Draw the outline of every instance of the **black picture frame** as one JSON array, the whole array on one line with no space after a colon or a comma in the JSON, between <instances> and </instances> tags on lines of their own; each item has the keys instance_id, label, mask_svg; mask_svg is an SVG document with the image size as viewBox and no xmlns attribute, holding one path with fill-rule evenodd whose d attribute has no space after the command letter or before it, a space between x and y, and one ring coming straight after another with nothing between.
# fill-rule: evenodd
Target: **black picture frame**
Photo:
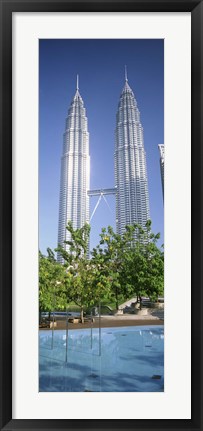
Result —
<instances>
[{"instance_id":1,"label":"black picture frame","mask_svg":"<svg viewBox=\"0 0 203 431\"><path fill-rule=\"evenodd\" d=\"M202 145L203 141L201 120L202 116L203 84L202 80L203 48L203 0L149 0L105 1L29 0L24 1L16 0L0 0L1 14L0 26L1 30L1 114L0 170L1 174L0 200L1 210L1 238L0 242L1 258L0 262L1 286L0 290L1 322L0 326L1 356L0 360L1 370L0 378L1 390L0 396L1 430L57 430L64 429L71 430L94 429L124 429L149 430L153 429L170 430L203 430L202 410L202 361L203 333L201 313L203 309L202 304L202 234L202 210L203 156ZM42 420L12 419L12 12L80 12L191 12L192 32L192 41L191 45L192 53L192 284L192 302L191 307L192 321L192 416L189 420L183 419L127 420L109 419L85 420L80 419L68 420L56 420L46 419Z\"/></svg>"}]
</instances>

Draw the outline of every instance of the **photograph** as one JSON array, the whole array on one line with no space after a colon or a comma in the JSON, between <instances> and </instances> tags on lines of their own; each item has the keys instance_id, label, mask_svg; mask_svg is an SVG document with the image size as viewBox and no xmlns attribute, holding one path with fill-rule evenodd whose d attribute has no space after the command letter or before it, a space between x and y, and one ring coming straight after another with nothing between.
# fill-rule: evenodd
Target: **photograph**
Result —
<instances>
[{"instance_id":1,"label":"photograph","mask_svg":"<svg viewBox=\"0 0 203 431\"><path fill-rule=\"evenodd\" d=\"M1 179L1 309L0 430L102 430L202 430L202 321L202 179L202 92L203 0L141 0L123 2L32 0L11 2L1 0L1 63L2 138L0 143Z\"/></svg>"},{"instance_id":2,"label":"photograph","mask_svg":"<svg viewBox=\"0 0 203 431\"><path fill-rule=\"evenodd\" d=\"M39 392L164 392L164 309L168 307L164 300L164 70L164 39L147 39L39 39L39 259L38 271L39 353Z\"/></svg>"}]
</instances>

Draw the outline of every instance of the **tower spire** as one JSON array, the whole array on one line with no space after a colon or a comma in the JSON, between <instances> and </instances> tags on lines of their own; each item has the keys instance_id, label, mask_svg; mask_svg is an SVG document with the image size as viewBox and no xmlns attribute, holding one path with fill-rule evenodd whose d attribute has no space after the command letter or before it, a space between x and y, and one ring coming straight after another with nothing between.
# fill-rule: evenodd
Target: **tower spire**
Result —
<instances>
[{"instance_id":1,"label":"tower spire","mask_svg":"<svg viewBox=\"0 0 203 431\"><path fill-rule=\"evenodd\" d=\"M76 90L79 90L79 75L77 74L76 88Z\"/></svg>"},{"instance_id":2,"label":"tower spire","mask_svg":"<svg viewBox=\"0 0 203 431\"><path fill-rule=\"evenodd\" d=\"M125 81L128 82L127 71L127 66L125 64Z\"/></svg>"}]
</instances>

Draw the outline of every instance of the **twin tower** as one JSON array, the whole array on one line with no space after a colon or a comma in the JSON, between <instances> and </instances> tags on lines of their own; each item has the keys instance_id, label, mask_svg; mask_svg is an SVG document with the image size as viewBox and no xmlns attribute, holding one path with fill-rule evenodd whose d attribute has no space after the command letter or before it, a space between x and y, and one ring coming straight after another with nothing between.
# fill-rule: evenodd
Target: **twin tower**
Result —
<instances>
[{"instance_id":1,"label":"twin tower","mask_svg":"<svg viewBox=\"0 0 203 431\"><path fill-rule=\"evenodd\" d=\"M117 233L121 234L125 231L125 226L138 222L143 228L150 217L149 210L148 179L147 181L146 155L144 148L143 129L140 120L140 114L134 94L128 83L127 74L125 72L125 83L120 98L116 118L115 143L115 187L110 189L90 190L90 166L89 143L89 136L86 113L83 101L79 91L78 78L76 92L71 103L66 121L65 130L63 137L63 150L61 162L61 171L58 236L58 243L64 247L64 240L70 241L69 233L66 229L67 223L71 220L74 228L81 228L86 222L89 223L90 219L89 199L91 195L108 194L115 194L116 200L116 227ZM59 254L58 261L62 260Z\"/></svg>"}]
</instances>

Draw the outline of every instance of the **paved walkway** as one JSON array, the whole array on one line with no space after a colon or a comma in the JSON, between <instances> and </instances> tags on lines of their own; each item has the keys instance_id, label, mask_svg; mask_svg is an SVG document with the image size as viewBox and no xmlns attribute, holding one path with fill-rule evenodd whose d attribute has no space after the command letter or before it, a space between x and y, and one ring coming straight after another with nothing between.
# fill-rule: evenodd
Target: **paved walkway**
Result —
<instances>
[{"instance_id":1,"label":"paved walkway","mask_svg":"<svg viewBox=\"0 0 203 431\"><path fill-rule=\"evenodd\" d=\"M164 325L164 319L154 315L141 316L130 314L126 314L119 316L101 316L100 322L102 327L115 327L132 326L155 325ZM83 323L85 324L77 323L68 323L68 329L74 329L91 328L91 325L94 329L99 327L99 317L94 317L94 323L88 322ZM57 320L57 325L55 329L56 330L66 329L66 320ZM44 329L46 328L41 328Z\"/></svg>"}]
</instances>

